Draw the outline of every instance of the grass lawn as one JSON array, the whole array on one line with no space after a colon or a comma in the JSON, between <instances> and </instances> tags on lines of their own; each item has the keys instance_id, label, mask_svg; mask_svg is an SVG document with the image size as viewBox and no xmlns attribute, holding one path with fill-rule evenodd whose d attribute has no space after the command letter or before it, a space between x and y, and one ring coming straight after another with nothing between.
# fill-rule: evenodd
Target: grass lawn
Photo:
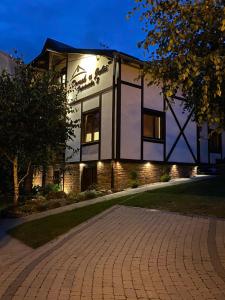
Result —
<instances>
[{"instance_id":1,"label":"grass lawn","mask_svg":"<svg viewBox=\"0 0 225 300\"><path fill-rule=\"evenodd\" d=\"M148 208L182 213L183 214L200 215L209 216L213 216L225 218L225 177L219 177L211 179L192 183L180 184L182 185L168 187L146 192L139 194L135 197L124 202L124 205Z\"/></svg>"},{"instance_id":2,"label":"grass lawn","mask_svg":"<svg viewBox=\"0 0 225 300\"><path fill-rule=\"evenodd\" d=\"M104 202L91 205L55 215L49 216L41 219L28 222L9 230L9 234L33 248L36 248L46 243L69 230L75 226L100 213L116 204L158 209L169 211L178 212L184 214L191 214L221 217L225 218L225 177L218 177L211 179L191 183L181 184L177 186L173 186L159 189L138 194L134 196L127 196L120 198L111 200Z\"/></svg>"},{"instance_id":3,"label":"grass lawn","mask_svg":"<svg viewBox=\"0 0 225 300\"><path fill-rule=\"evenodd\" d=\"M27 222L14 228L9 230L8 233L14 237L20 240L29 246L33 248L37 248L42 245L46 243L60 235L67 232L72 228L89 219L120 202L116 199L104 202L95 204L65 212L58 214L45 217L40 219Z\"/></svg>"}]
</instances>

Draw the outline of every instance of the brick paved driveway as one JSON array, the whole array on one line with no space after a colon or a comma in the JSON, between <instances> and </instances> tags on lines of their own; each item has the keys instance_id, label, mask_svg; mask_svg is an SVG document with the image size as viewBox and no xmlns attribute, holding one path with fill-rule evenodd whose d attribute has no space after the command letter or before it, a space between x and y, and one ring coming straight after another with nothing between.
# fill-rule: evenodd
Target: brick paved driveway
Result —
<instances>
[{"instance_id":1,"label":"brick paved driveway","mask_svg":"<svg viewBox=\"0 0 225 300\"><path fill-rule=\"evenodd\" d=\"M52 242L36 250L26 249L11 259L6 260L0 264L0 299L53 299L80 299L87 300L116 299L120 300L129 299L225 299L225 221L217 219L184 216L139 208L116 206L102 214L75 228L67 234Z\"/></svg>"}]
</instances>

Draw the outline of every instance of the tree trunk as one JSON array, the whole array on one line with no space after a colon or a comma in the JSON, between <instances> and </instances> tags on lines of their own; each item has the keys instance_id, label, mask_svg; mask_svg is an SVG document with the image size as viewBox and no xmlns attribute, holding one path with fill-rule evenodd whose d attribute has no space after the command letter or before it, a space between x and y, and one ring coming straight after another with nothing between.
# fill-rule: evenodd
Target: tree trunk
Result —
<instances>
[{"instance_id":1,"label":"tree trunk","mask_svg":"<svg viewBox=\"0 0 225 300\"><path fill-rule=\"evenodd\" d=\"M30 194L32 193L33 181L33 174L34 172L33 167L30 167L28 174L24 181L24 190L25 194Z\"/></svg>"},{"instance_id":2,"label":"tree trunk","mask_svg":"<svg viewBox=\"0 0 225 300\"><path fill-rule=\"evenodd\" d=\"M13 182L14 192L13 203L14 207L18 206L19 194L19 189L18 172L18 158L16 155L13 160Z\"/></svg>"},{"instance_id":3,"label":"tree trunk","mask_svg":"<svg viewBox=\"0 0 225 300\"><path fill-rule=\"evenodd\" d=\"M46 181L47 169L46 165L43 165L42 174L42 188L45 188L46 184Z\"/></svg>"}]
</instances>

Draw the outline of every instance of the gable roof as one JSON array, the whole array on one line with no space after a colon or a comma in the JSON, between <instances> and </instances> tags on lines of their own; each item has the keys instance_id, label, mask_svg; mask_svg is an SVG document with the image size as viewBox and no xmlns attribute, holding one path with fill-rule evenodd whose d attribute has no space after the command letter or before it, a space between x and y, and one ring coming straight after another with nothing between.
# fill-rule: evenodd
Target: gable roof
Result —
<instances>
[{"instance_id":1,"label":"gable roof","mask_svg":"<svg viewBox=\"0 0 225 300\"><path fill-rule=\"evenodd\" d=\"M144 62L139 59L135 57L122 52L116 50L106 49L94 49L76 48L72 46L63 43L50 38L47 38L41 53L31 62L34 63L43 58L48 51L52 51L64 54L71 53L90 54L101 55L109 57L119 56L136 62L137 63L141 64Z\"/></svg>"}]
</instances>

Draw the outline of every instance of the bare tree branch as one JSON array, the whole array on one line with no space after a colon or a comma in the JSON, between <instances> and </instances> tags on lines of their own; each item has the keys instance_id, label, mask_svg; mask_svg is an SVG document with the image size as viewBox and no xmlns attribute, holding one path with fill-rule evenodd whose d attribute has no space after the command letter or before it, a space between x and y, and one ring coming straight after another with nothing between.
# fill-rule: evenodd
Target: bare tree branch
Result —
<instances>
[{"instance_id":1,"label":"bare tree branch","mask_svg":"<svg viewBox=\"0 0 225 300\"><path fill-rule=\"evenodd\" d=\"M19 186L29 174L30 169L31 165L31 161L29 161L26 174L22 177L18 184Z\"/></svg>"}]
</instances>

